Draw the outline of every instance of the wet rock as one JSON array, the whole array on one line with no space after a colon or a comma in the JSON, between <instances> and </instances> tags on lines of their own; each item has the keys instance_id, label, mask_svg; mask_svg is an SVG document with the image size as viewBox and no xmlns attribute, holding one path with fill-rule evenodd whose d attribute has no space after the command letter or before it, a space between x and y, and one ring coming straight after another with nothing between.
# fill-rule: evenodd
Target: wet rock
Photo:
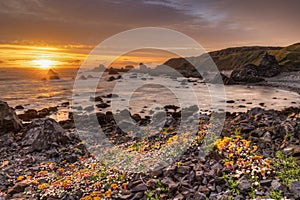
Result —
<instances>
[{"instance_id":1,"label":"wet rock","mask_svg":"<svg viewBox=\"0 0 300 200\"><path fill-rule=\"evenodd\" d=\"M140 122L142 118L141 117L139 114L135 114L131 116L136 122Z\"/></svg>"},{"instance_id":2,"label":"wet rock","mask_svg":"<svg viewBox=\"0 0 300 200\"><path fill-rule=\"evenodd\" d=\"M87 77L83 75L82 74L79 78L79 80L87 80Z\"/></svg>"},{"instance_id":3,"label":"wet rock","mask_svg":"<svg viewBox=\"0 0 300 200\"><path fill-rule=\"evenodd\" d=\"M94 106L88 106L84 108L84 110L90 112L94 111Z\"/></svg>"},{"instance_id":4,"label":"wet rock","mask_svg":"<svg viewBox=\"0 0 300 200\"><path fill-rule=\"evenodd\" d=\"M280 180L274 180L271 182L271 186L274 190L279 191L277 190L282 190L283 186L282 185L279 181Z\"/></svg>"},{"instance_id":5,"label":"wet rock","mask_svg":"<svg viewBox=\"0 0 300 200\"><path fill-rule=\"evenodd\" d=\"M13 187L8 189L8 193L9 195L13 195L19 193L24 192L25 189L28 185L26 183L18 182L20 183L16 183Z\"/></svg>"},{"instance_id":6,"label":"wet rock","mask_svg":"<svg viewBox=\"0 0 300 200\"><path fill-rule=\"evenodd\" d=\"M194 196L196 198L194 199L201 200L206 200L207 199L205 194L204 194L200 192L196 192Z\"/></svg>"},{"instance_id":7,"label":"wet rock","mask_svg":"<svg viewBox=\"0 0 300 200\"><path fill-rule=\"evenodd\" d=\"M233 100L227 100L226 103L235 103L235 101Z\"/></svg>"},{"instance_id":8,"label":"wet rock","mask_svg":"<svg viewBox=\"0 0 300 200\"><path fill-rule=\"evenodd\" d=\"M270 186L272 182L272 180L261 180L260 183L260 185L265 186Z\"/></svg>"},{"instance_id":9,"label":"wet rock","mask_svg":"<svg viewBox=\"0 0 300 200\"><path fill-rule=\"evenodd\" d=\"M96 102L101 101L102 103L103 99L99 96L95 96L97 97L90 97L90 101L92 101Z\"/></svg>"},{"instance_id":10,"label":"wet rock","mask_svg":"<svg viewBox=\"0 0 300 200\"><path fill-rule=\"evenodd\" d=\"M172 180L170 179L172 178L166 177L162 179L161 182L165 185L167 185L171 193L172 192L176 192L179 185L180 184L176 183Z\"/></svg>"},{"instance_id":11,"label":"wet rock","mask_svg":"<svg viewBox=\"0 0 300 200\"><path fill-rule=\"evenodd\" d=\"M25 132L24 136L22 139L22 145L25 146L30 146L29 150L32 151L39 151L48 149L51 147L56 147L60 145L68 143L70 139L69 138L64 132L63 128L54 120L49 118L45 119L37 119L27 126Z\"/></svg>"},{"instance_id":12,"label":"wet rock","mask_svg":"<svg viewBox=\"0 0 300 200\"><path fill-rule=\"evenodd\" d=\"M110 107L110 105L104 102L101 103L96 105L96 107L100 108L104 108L102 109L109 107Z\"/></svg>"},{"instance_id":13,"label":"wet rock","mask_svg":"<svg viewBox=\"0 0 300 200\"><path fill-rule=\"evenodd\" d=\"M130 190L133 192L141 192L142 190L142 192L147 190L147 185L143 184L145 183L141 183L137 185Z\"/></svg>"},{"instance_id":14,"label":"wet rock","mask_svg":"<svg viewBox=\"0 0 300 200\"><path fill-rule=\"evenodd\" d=\"M188 174L190 171L190 167L188 166L181 166L177 168L177 173L184 174Z\"/></svg>"},{"instance_id":15,"label":"wet rock","mask_svg":"<svg viewBox=\"0 0 300 200\"><path fill-rule=\"evenodd\" d=\"M152 178L153 177L157 177L163 174L163 172L162 168L158 168L154 169L151 173Z\"/></svg>"},{"instance_id":16,"label":"wet rock","mask_svg":"<svg viewBox=\"0 0 300 200\"><path fill-rule=\"evenodd\" d=\"M228 77L222 73L221 72L219 76L218 74L210 81L211 80L206 80L204 81L209 82L215 84L221 84L223 83L225 85L230 85L235 84L235 81L230 77Z\"/></svg>"},{"instance_id":17,"label":"wet rock","mask_svg":"<svg viewBox=\"0 0 300 200\"><path fill-rule=\"evenodd\" d=\"M238 186L239 190L246 191L250 189L252 185L246 178L242 178L244 179L240 179L238 183Z\"/></svg>"},{"instance_id":18,"label":"wet rock","mask_svg":"<svg viewBox=\"0 0 300 200\"><path fill-rule=\"evenodd\" d=\"M180 193L174 197L174 200L183 200L184 198L184 196Z\"/></svg>"},{"instance_id":19,"label":"wet rock","mask_svg":"<svg viewBox=\"0 0 300 200\"><path fill-rule=\"evenodd\" d=\"M285 154L291 155L300 154L300 146L298 145L292 145L292 144L288 146L282 150Z\"/></svg>"},{"instance_id":20,"label":"wet rock","mask_svg":"<svg viewBox=\"0 0 300 200\"><path fill-rule=\"evenodd\" d=\"M210 189L209 188L204 186L200 186L198 190L198 192L202 193L206 195L209 195L210 191Z\"/></svg>"},{"instance_id":21,"label":"wet rock","mask_svg":"<svg viewBox=\"0 0 300 200\"><path fill-rule=\"evenodd\" d=\"M68 107L70 104L70 102L64 102L60 104L62 105L60 106L64 107Z\"/></svg>"},{"instance_id":22,"label":"wet rock","mask_svg":"<svg viewBox=\"0 0 300 200\"><path fill-rule=\"evenodd\" d=\"M300 198L300 181L296 182L292 182L289 187L289 188L291 192L294 196L296 199Z\"/></svg>"},{"instance_id":23,"label":"wet rock","mask_svg":"<svg viewBox=\"0 0 300 200\"><path fill-rule=\"evenodd\" d=\"M180 108L180 107L173 105L167 105L163 107L167 110L171 110L169 109L174 110L174 112L178 111L176 110Z\"/></svg>"},{"instance_id":24,"label":"wet rock","mask_svg":"<svg viewBox=\"0 0 300 200\"><path fill-rule=\"evenodd\" d=\"M22 128L22 124L20 120L12 108L10 108L6 102L0 101L0 136L10 131L15 132L16 132Z\"/></svg>"},{"instance_id":25,"label":"wet rock","mask_svg":"<svg viewBox=\"0 0 300 200\"><path fill-rule=\"evenodd\" d=\"M113 76L111 76L106 80L109 82L116 80L117 79Z\"/></svg>"},{"instance_id":26,"label":"wet rock","mask_svg":"<svg viewBox=\"0 0 300 200\"><path fill-rule=\"evenodd\" d=\"M272 141L272 137L270 132L267 132L260 138L262 142L271 142Z\"/></svg>"},{"instance_id":27,"label":"wet rock","mask_svg":"<svg viewBox=\"0 0 300 200\"><path fill-rule=\"evenodd\" d=\"M15 109L22 110L25 108L21 105L17 105L15 108Z\"/></svg>"},{"instance_id":28,"label":"wet rock","mask_svg":"<svg viewBox=\"0 0 300 200\"><path fill-rule=\"evenodd\" d=\"M120 96L116 94L115 94L109 94L103 97L108 98L116 98Z\"/></svg>"},{"instance_id":29,"label":"wet rock","mask_svg":"<svg viewBox=\"0 0 300 200\"><path fill-rule=\"evenodd\" d=\"M143 195L144 197L144 192L139 192L135 194L131 199L132 200L138 200L142 199Z\"/></svg>"}]
</instances>

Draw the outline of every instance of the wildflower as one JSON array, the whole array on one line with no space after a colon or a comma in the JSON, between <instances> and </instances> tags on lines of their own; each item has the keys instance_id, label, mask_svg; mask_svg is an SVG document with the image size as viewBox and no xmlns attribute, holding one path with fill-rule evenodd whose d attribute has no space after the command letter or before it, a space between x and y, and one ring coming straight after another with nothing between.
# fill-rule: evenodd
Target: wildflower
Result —
<instances>
[{"instance_id":1,"label":"wildflower","mask_svg":"<svg viewBox=\"0 0 300 200\"><path fill-rule=\"evenodd\" d=\"M20 176L16 179L19 181L20 181L24 180L24 176Z\"/></svg>"},{"instance_id":2,"label":"wildflower","mask_svg":"<svg viewBox=\"0 0 300 200\"><path fill-rule=\"evenodd\" d=\"M106 191L105 194L106 197L111 198L112 197L112 193L110 189Z\"/></svg>"},{"instance_id":3,"label":"wildflower","mask_svg":"<svg viewBox=\"0 0 300 200\"><path fill-rule=\"evenodd\" d=\"M252 150L251 153L253 153L259 148L255 145L254 145Z\"/></svg>"},{"instance_id":4,"label":"wildflower","mask_svg":"<svg viewBox=\"0 0 300 200\"><path fill-rule=\"evenodd\" d=\"M36 179L32 181L32 184L37 185L39 184L39 180Z\"/></svg>"},{"instance_id":5,"label":"wildflower","mask_svg":"<svg viewBox=\"0 0 300 200\"><path fill-rule=\"evenodd\" d=\"M32 176L27 175L26 178L27 179L32 179Z\"/></svg>"},{"instance_id":6,"label":"wildflower","mask_svg":"<svg viewBox=\"0 0 300 200\"><path fill-rule=\"evenodd\" d=\"M117 184L111 184L111 188L114 190L118 189L117 188Z\"/></svg>"},{"instance_id":7,"label":"wildflower","mask_svg":"<svg viewBox=\"0 0 300 200\"><path fill-rule=\"evenodd\" d=\"M60 168L58 169L57 170L58 175L59 174L63 174L65 170L64 168Z\"/></svg>"},{"instance_id":8,"label":"wildflower","mask_svg":"<svg viewBox=\"0 0 300 200\"><path fill-rule=\"evenodd\" d=\"M43 190L47 189L49 186L49 184L45 183L41 184L38 186L38 189Z\"/></svg>"},{"instance_id":9,"label":"wildflower","mask_svg":"<svg viewBox=\"0 0 300 200\"><path fill-rule=\"evenodd\" d=\"M48 171L44 170L41 171L37 174L40 176L44 176L48 174Z\"/></svg>"},{"instance_id":10,"label":"wildflower","mask_svg":"<svg viewBox=\"0 0 300 200\"><path fill-rule=\"evenodd\" d=\"M125 190L127 190L127 187L128 183L123 183L122 186L124 189Z\"/></svg>"}]
</instances>

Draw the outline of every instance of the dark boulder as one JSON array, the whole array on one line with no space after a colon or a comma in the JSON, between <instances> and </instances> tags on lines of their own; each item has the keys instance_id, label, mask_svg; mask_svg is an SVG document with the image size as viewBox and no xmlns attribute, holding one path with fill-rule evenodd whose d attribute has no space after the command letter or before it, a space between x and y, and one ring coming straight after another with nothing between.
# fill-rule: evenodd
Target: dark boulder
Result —
<instances>
[{"instance_id":1,"label":"dark boulder","mask_svg":"<svg viewBox=\"0 0 300 200\"><path fill-rule=\"evenodd\" d=\"M15 108L15 109L22 110L25 108L21 105L17 105Z\"/></svg>"},{"instance_id":2,"label":"dark boulder","mask_svg":"<svg viewBox=\"0 0 300 200\"><path fill-rule=\"evenodd\" d=\"M259 76L257 68L257 66L252 64L248 64L241 69L235 70L233 70L230 77L233 81L237 82L252 83L264 81L264 79L260 77Z\"/></svg>"},{"instance_id":3,"label":"dark boulder","mask_svg":"<svg viewBox=\"0 0 300 200\"><path fill-rule=\"evenodd\" d=\"M59 80L60 78L58 73L51 69L49 69L47 75L50 81L51 80Z\"/></svg>"},{"instance_id":4,"label":"dark boulder","mask_svg":"<svg viewBox=\"0 0 300 200\"><path fill-rule=\"evenodd\" d=\"M22 128L22 124L18 117L12 108L10 108L6 102L0 101L0 135L2 135L8 132L13 131L11 132L16 132Z\"/></svg>"},{"instance_id":5,"label":"dark boulder","mask_svg":"<svg viewBox=\"0 0 300 200\"><path fill-rule=\"evenodd\" d=\"M235 84L235 81L230 77L228 77L222 73L216 75L215 76L211 81L207 81L214 84L221 84L223 83L225 85L230 85Z\"/></svg>"},{"instance_id":6,"label":"dark boulder","mask_svg":"<svg viewBox=\"0 0 300 200\"><path fill-rule=\"evenodd\" d=\"M257 71L259 76L268 77L272 77L278 75L280 72L280 67L277 60L276 60L275 56L271 55L270 55L266 52L261 61L260 65L257 67Z\"/></svg>"},{"instance_id":7,"label":"dark boulder","mask_svg":"<svg viewBox=\"0 0 300 200\"><path fill-rule=\"evenodd\" d=\"M117 79L113 76L111 76L106 80L109 82L116 80Z\"/></svg>"},{"instance_id":8,"label":"dark boulder","mask_svg":"<svg viewBox=\"0 0 300 200\"><path fill-rule=\"evenodd\" d=\"M29 151L37 151L46 150L52 147L56 147L60 145L68 143L70 139L69 138L65 133L63 128L54 120L49 118L45 118L43 119L39 119L33 120L33 122L26 127L25 133L23 138L22 139L22 145L24 146L28 146L30 147Z\"/></svg>"},{"instance_id":9,"label":"dark boulder","mask_svg":"<svg viewBox=\"0 0 300 200\"><path fill-rule=\"evenodd\" d=\"M97 108L104 108L102 109L109 107L110 107L110 105L104 102L101 103L96 105Z\"/></svg>"}]
</instances>

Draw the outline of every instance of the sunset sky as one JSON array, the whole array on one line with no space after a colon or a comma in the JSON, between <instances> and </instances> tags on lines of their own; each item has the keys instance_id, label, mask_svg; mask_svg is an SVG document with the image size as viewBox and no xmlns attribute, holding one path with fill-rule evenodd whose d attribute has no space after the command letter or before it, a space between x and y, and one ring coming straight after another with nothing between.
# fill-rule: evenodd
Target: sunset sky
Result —
<instances>
[{"instance_id":1,"label":"sunset sky","mask_svg":"<svg viewBox=\"0 0 300 200\"><path fill-rule=\"evenodd\" d=\"M103 40L115 34L129 29L149 26L169 28L186 34L197 41L208 51L235 46L256 45L285 46L299 42L300 30L299 22L300 16L300 1L294 0L254 0L250 1L232 0L187 0L81 0L0 0L0 47L1 51L0 58L0 67L23 67L52 65L58 67L78 67L92 49ZM171 54L164 54L158 52L151 54L146 51L141 51L138 55L132 54L126 57L124 64L136 64L143 61L147 63L156 62L163 62Z\"/></svg>"}]
</instances>

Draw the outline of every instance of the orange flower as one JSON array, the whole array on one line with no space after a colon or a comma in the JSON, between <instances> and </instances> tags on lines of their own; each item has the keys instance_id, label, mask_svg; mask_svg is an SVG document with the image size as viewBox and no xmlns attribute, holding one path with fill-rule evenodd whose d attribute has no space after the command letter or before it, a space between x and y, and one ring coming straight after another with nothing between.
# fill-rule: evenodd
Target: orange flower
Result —
<instances>
[{"instance_id":1,"label":"orange flower","mask_svg":"<svg viewBox=\"0 0 300 200\"><path fill-rule=\"evenodd\" d=\"M20 176L16 179L19 181L20 181L24 180L24 176Z\"/></svg>"},{"instance_id":2,"label":"orange flower","mask_svg":"<svg viewBox=\"0 0 300 200\"><path fill-rule=\"evenodd\" d=\"M36 179L32 181L32 184L37 185L39 184L39 180Z\"/></svg>"},{"instance_id":3,"label":"orange flower","mask_svg":"<svg viewBox=\"0 0 300 200\"><path fill-rule=\"evenodd\" d=\"M110 189L106 191L105 194L106 197L111 198L112 197L112 193Z\"/></svg>"},{"instance_id":4,"label":"orange flower","mask_svg":"<svg viewBox=\"0 0 300 200\"><path fill-rule=\"evenodd\" d=\"M45 183L44 183L40 185L39 184L38 189L43 190L47 189L49 186L49 184Z\"/></svg>"},{"instance_id":5,"label":"orange flower","mask_svg":"<svg viewBox=\"0 0 300 200\"><path fill-rule=\"evenodd\" d=\"M111 184L111 188L114 190L118 189L117 188L117 184Z\"/></svg>"},{"instance_id":6,"label":"orange flower","mask_svg":"<svg viewBox=\"0 0 300 200\"><path fill-rule=\"evenodd\" d=\"M63 187L68 188L72 183L72 181L70 180L64 180L62 184Z\"/></svg>"},{"instance_id":7,"label":"orange flower","mask_svg":"<svg viewBox=\"0 0 300 200\"><path fill-rule=\"evenodd\" d=\"M26 178L27 179L32 179L32 176L27 175Z\"/></svg>"},{"instance_id":8,"label":"orange flower","mask_svg":"<svg viewBox=\"0 0 300 200\"><path fill-rule=\"evenodd\" d=\"M60 168L58 170L57 168L57 172L60 174L63 174L65 170L64 168Z\"/></svg>"},{"instance_id":9,"label":"orange flower","mask_svg":"<svg viewBox=\"0 0 300 200\"><path fill-rule=\"evenodd\" d=\"M124 189L125 190L127 190L127 187L128 183L123 183L122 186Z\"/></svg>"},{"instance_id":10,"label":"orange flower","mask_svg":"<svg viewBox=\"0 0 300 200\"><path fill-rule=\"evenodd\" d=\"M43 170L38 173L39 176L43 176L48 174L48 171Z\"/></svg>"},{"instance_id":11,"label":"orange flower","mask_svg":"<svg viewBox=\"0 0 300 200\"><path fill-rule=\"evenodd\" d=\"M252 150L251 153L253 153L259 148L255 145L254 145Z\"/></svg>"},{"instance_id":12,"label":"orange flower","mask_svg":"<svg viewBox=\"0 0 300 200\"><path fill-rule=\"evenodd\" d=\"M228 168L229 171L232 167L233 170L234 166L234 161L228 161L223 164Z\"/></svg>"},{"instance_id":13,"label":"orange flower","mask_svg":"<svg viewBox=\"0 0 300 200\"><path fill-rule=\"evenodd\" d=\"M101 182L97 182L93 184L94 187L99 189L101 186Z\"/></svg>"}]
</instances>

